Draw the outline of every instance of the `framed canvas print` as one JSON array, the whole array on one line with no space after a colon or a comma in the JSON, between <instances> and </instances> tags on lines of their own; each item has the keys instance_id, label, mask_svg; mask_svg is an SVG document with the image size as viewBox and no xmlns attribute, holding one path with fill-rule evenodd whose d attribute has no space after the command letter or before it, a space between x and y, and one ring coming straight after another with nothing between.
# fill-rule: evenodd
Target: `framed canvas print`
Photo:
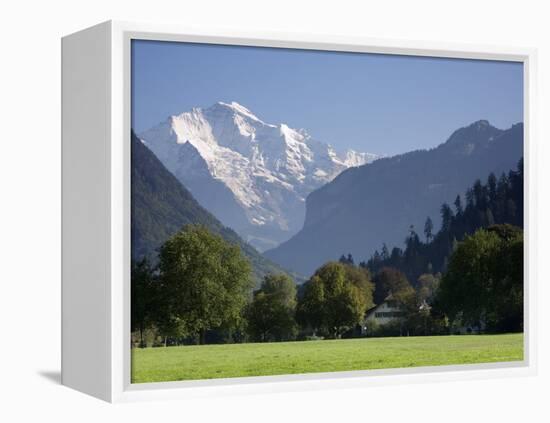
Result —
<instances>
[{"instance_id":1,"label":"framed canvas print","mask_svg":"<svg viewBox=\"0 0 550 423\"><path fill-rule=\"evenodd\" d=\"M533 154L533 52L529 50L285 34L244 34L109 22L63 38L63 306L62 381L66 385L109 401L232 392L247 392L528 374L535 370L533 228L536 217Z\"/></svg>"}]
</instances>

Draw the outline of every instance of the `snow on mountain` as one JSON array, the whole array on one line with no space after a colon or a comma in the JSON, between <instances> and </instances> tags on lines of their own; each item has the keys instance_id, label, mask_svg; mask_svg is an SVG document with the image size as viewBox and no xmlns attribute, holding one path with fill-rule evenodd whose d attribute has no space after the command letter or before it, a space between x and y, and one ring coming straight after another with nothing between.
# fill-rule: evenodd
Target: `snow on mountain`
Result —
<instances>
[{"instance_id":1,"label":"snow on mountain","mask_svg":"<svg viewBox=\"0 0 550 423\"><path fill-rule=\"evenodd\" d=\"M302 227L305 214L305 198L312 191L330 181L346 168L363 165L377 159L376 155L351 151L337 152L329 145L314 139L303 129L293 129L284 124L276 125L265 123L245 107L235 102L229 103L219 102L207 109L197 108L170 118L143 133L139 136L172 173L188 188L201 204L260 250L273 247L288 239Z\"/></svg>"}]
</instances>

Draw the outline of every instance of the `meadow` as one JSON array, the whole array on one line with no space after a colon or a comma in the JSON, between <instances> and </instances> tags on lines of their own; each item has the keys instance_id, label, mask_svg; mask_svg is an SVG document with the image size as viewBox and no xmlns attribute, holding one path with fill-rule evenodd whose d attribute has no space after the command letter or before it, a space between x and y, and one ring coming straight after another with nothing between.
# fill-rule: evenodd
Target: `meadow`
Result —
<instances>
[{"instance_id":1,"label":"meadow","mask_svg":"<svg viewBox=\"0 0 550 423\"><path fill-rule=\"evenodd\" d=\"M519 361L523 360L523 334L505 334L501 335L479 335L350 339L292 342L184 346L137 349L132 349L132 383L157 382L239 377L379 369L443 365L468 364Z\"/></svg>"}]
</instances>

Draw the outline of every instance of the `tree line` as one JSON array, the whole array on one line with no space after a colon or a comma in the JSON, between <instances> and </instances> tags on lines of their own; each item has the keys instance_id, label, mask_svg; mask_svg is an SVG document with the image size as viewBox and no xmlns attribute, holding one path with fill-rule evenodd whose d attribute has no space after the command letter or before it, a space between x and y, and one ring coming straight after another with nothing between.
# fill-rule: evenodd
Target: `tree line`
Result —
<instances>
[{"instance_id":1,"label":"tree line","mask_svg":"<svg viewBox=\"0 0 550 423\"><path fill-rule=\"evenodd\" d=\"M390 252L385 244L366 262L361 262L359 266L369 269L375 281L387 272L397 272L408 281L412 281L416 292L425 291L416 301L426 301L430 306L430 318L436 327L446 326L451 333L453 324L478 326L494 332L521 331L523 327L523 159L515 169L497 178L492 172L484 185L479 179L467 190L465 206L459 194L454 201L454 209L445 203L441 207L441 228L435 233L432 219L427 217L424 227L423 241L412 226L405 240L405 250L395 247ZM353 257L343 255L339 260L353 264ZM428 289L424 286L428 280L437 281ZM382 298L375 295L375 303Z\"/></svg>"},{"instance_id":2,"label":"tree line","mask_svg":"<svg viewBox=\"0 0 550 423\"><path fill-rule=\"evenodd\" d=\"M383 267L392 267L400 270L406 274L409 279L415 281L423 273L432 273L445 272L449 264L450 257L460 241L477 230L497 224L509 224L523 229L523 158L518 163L517 169L501 174L498 179L493 172L489 175L484 185L479 179L465 192L465 203L461 195L457 195L452 208L448 203L443 203L440 209L441 219L441 227L435 234L433 220L428 216L423 229L424 235L424 241L420 236L412 225L405 240L405 248L393 247L391 252L384 243L380 251L376 250L370 259L362 264L374 273Z\"/></svg>"},{"instance_id":3,"label":"tree line","mask_svg":"<svg viewBox=\"0 0 550 423\"><path fill-rule=\"evenodd\" d=\"M200 225L187 225L160 247L158 266L152 266L146 258L132 264L131 315L133 337L137 345L143 346L147 344L166 345L196 343L268 342L321 337L338 338L360 325L367 309L373 305L374 285L371 281L368 269L337 262L329 262L320 267L298 291L295 281L285 273L265 275L259 289L253 290L250 264L243 255L239 246L232 244Z\"/></svg>"},{"instance_id":4,"label":"tree line","mask_svg":"<svg viewBox=\"0 0 550 423\"><path fill-rule=\"evenodd\" d=\"M394 335L435 335L461 332L466 328L476 328L480 331L494 333L517 332L523 330L523 231L518 227L507 224L499 224L479 229L459 242L449 257L449 263L444 273L422 273L412 284L403 271L387 266L380 268L372 277L375 287L373 299L376 304L380 304L391 294L392 301L397 302L404 316L384 326L377 326L375 322L367 323L369 335L385 336ZM348 264L350 258L343 256Z\"/></svg>"},{"instance_id":5,"label":"tree line","mask_svg":"<svg viewBox=\"0 0 550 423\"><path fill-rule=\"evenodd\" d=\"M132 263L131 316L134 345L157 345L283 341L299 339L337 338L354 336L419 335L452 333L455 325L484 325L489 332L519 331L523 327L523 166L521 160L517 169L497 178L492 173L484 185L478 180L467 192L465 206L458 195L453 208L444 203L441 208L442 225L435 234L432 219L427 218L424 230L425 240L421 240L413 227L406 238L404 251L396 247L389 252L385 245L366 262L356 264L350 253L323 265L301 286L285 273L272 273L264 277L259 288L254 290L250 263L238 245L228 242L202 225L187 225L160 246L158 263L154 266L146 259ZM382 328L371 322L365 327L365 312L389 297L400 305L404 316Z\"/></svg>"}]
</instances>

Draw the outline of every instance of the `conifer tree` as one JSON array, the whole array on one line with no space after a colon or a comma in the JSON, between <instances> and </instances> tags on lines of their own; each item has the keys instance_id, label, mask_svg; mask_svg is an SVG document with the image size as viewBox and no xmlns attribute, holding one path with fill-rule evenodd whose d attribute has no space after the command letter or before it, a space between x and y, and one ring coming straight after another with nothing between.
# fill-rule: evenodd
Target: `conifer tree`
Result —
<instances>
[{"instance_id":1,"label":"conifer tree","mask_svg":"<svg viewBox=\"0 0 550 423\"><path fill-rule=\"evenodd\" d=\"M432 232L433 230L433 224L432 219L428 216L425 223L424 228L424 233L426 237L426 242L428 243L432 240L433 236Z\"/></svg>"}]
</instances>

